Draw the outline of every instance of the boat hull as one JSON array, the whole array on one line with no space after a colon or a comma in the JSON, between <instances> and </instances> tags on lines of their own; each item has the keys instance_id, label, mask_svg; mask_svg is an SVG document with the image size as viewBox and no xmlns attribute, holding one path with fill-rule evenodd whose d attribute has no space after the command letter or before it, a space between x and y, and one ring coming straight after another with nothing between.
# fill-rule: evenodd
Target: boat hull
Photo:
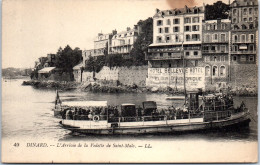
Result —
<instances>
[{"instance_id":1,"label":"boat hull","mask_svg":"<svg viewBox=\"0 0 260 165\"><path fill-rule=\"evenodd\" d=\"M189 132L205 130L221 129L231 127L235 127L248 126L250 121L249 114L243 114L243 115L228 119L224 120L215 121L207 122L193 122L172 124L152 125L131 126L119 127L97 128L88 129L71 125L67 125L62 122L61 120L60 124L65 128L70 130L74 132L85 134L102 134L106 135L111 134L151 134L164 133L185 132Z\"/></svg>"}]
</instances>

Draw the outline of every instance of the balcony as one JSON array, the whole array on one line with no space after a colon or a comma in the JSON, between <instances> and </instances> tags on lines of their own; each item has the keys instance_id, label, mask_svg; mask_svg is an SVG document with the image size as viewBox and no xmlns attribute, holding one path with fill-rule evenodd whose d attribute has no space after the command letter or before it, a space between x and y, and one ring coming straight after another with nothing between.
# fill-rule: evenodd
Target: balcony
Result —
<instances>
[{"instance_id":1,"label":"balcony","mask_svg":"<svg viewBox=\"0 0 260 165\"><path fill-rule=\"evenodd\" d=\"M251 51L247 50L243 50L239 51L231 51L231 54L256 54L256 51L255 50Z\"/></svg>"},{"instance_id":2,"label":"balcony","mask_svg":"<svg viewBox=\"0 0 260 165\"><path fill-rule=\"evenodd\" d=\"M217 53L223 53L221 54L225 53L229 53L228 52L227 50L223 51L217 50L202 50L202 53L208 53L208 54L212 53L216 54Z\"/></svg>"},{"instance_id":3,"label":"balcony","mask_svg":"<svg viewBox=\"0 0 260 165\"><path fill-rule=\"evenodd\" d=\"M238 40L233 40L233 43L254 43L254 40L242 40L244 41Z\"/></svg>"},{"instance_id":4,"label":"balcony","mask_svg":"<svg viewBox=\"0 0 260 165\"><path fill-rule=\"evenodd\" d=\"M146 60L168 60L181 59L182 57L182 56L181 52L177 52L179 53L171 53L171 55L168 55L168 53L163 53L163 55L157 54L159 53L154 54L148 53L145 57Z\"/></svg>"}]
</instances>

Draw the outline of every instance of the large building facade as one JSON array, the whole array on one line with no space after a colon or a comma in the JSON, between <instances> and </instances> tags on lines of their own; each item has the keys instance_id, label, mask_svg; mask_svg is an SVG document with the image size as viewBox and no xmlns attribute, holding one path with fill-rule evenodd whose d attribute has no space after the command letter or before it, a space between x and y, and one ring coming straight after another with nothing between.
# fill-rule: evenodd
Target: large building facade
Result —
<instances>
[{"instance_id":1,"label":"large building facade","mask_svg":"<svg viewBox=\"0 0 260 165\"><path fill-rule=\"evenodd\" d=\"M230 31L231 23L229 19L219 19L215 20L212 20L204 21L203 26L203 32L202 53L203 58L202 60L204 64L203 67L205 67L205 75L206 83L211 84L219 83L223 86L225 86L228 81L229 75L230 62L229 49Z\"/></svg>"},{"instance_id":2,"label":"large building facade","mask_svg":"<svg viewBox=\"0 0 260 165\"><path fill-rule=\"evenodd\" d=\"M153 18L153 44L150 45L146 56L146 60L148 60L148 76L146 84L149 86L165 87L168 86L176 88L183 88L183 69L186 73L187 80L190 80L190 83L186 81L189 87L195 86L203 88L204 80L204 71L200 66L199 68L202 57L201 45L202 43L202 23L204 19L204 7L196 7L188 8L186 5L185 8L171 10L161 11L157 9L155 14Z\"/></svg>"},{"instance_id":3,"label":"large building facade","mask_svg":"<svg viewBox=\"0 0 260 165\"><path fill-rule=\"evenodd\" d=\"M231 26L231 58L232 64L254 64L256 63L257 55L256 57L257 51L256 53L257 48L256 41L258 30L258 4L257 0L235 0L230 6L230 15L232 23Z\"/></svg>"},{"instance_id":4,"label":"large building facade","mask_svg":"<svg viewBox=\"0 0 260 165\"><path fill-rule=\"evenodd\" d=\"M108 54L121 54L127 56L129 56L130 52L131 51L136 40L138 36L138 29L136 25L132 30L130 27L127 27L126 31L123 31L116 34L112 36L111 44L109 44L109 50Z\"/></svg>"}]
</instances>

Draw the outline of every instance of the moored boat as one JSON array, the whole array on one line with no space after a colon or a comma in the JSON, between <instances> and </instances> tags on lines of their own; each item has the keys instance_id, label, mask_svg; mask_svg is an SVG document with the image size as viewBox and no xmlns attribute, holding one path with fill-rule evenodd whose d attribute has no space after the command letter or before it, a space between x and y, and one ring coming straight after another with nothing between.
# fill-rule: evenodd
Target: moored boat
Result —
<instances>
[{"instance_id":1,"label":"moored boat","mask_svg":"<svg viewBox=\"0 0 260 165\"><path fill-rule=\"evenodd\" d=\"M199 98L199 92L189 92L187 102L183 108L170 107L167 109L158 109L156 103L152 101L147 101L142 103L142 107L138 107L134 104L127 103L120 106L90 106L88 107L83 105L70 107L61 111L62 120L60 122L62 127L75 132L87 134L134 134L159 133L185 131L193 131L211 129L235 126L248 125L250 121L249 112L244 103L241 103L240 107L234 108L233 103L233 98L228 95L216 96Z\"/></svg>"}]
</instances>

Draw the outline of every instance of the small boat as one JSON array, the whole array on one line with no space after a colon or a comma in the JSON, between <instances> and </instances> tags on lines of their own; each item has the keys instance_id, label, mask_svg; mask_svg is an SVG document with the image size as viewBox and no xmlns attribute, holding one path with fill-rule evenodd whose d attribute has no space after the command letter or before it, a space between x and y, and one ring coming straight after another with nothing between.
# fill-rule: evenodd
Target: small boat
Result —
<instances>
[{"instance_id":1,"label":"small boat","mask_svg":"<svg viewBox=\"0 0 260 165\"><path fill-rule=\"evenodd\" d=\"M144 101L141 106L136 107L136 104L126 103L119 106L111 106L107 105L101 106L94 106L95 102L92 106L87 106L82 102L75 105L71 103L69 108L60 110L62 118L60 125L64 128L78 133L87 134L145 134L150 133L154 134L159 133L167 133L183 131L195 131L204 130L221 129L227 127L233 127L248 126L250 121L249 112L244 103L242 102L240 107L234 109L232 96L227 95L207 97L203 97L203 99L199 99L199 92L190 92L188 95L188 101L182 109L173 107L164 110L157 108L156 102L152 101Z\"/></svg>"}]
</instances>

